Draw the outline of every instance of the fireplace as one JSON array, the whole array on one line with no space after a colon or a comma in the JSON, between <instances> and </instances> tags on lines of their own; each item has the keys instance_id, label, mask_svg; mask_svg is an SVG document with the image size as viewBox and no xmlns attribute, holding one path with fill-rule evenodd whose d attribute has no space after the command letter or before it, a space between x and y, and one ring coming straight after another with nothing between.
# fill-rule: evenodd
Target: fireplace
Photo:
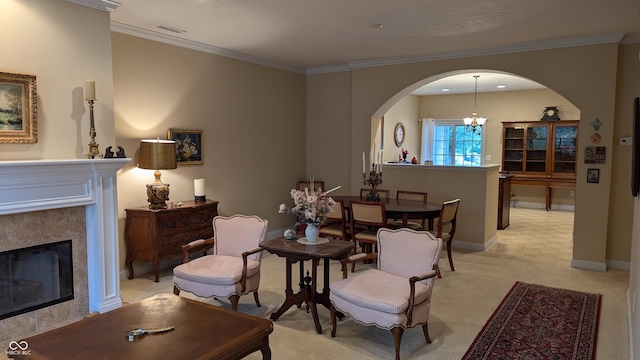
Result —
<instances>
[{"instance_id":1,"label":"fireplace","mask_svg":"<svg viewBox=\"0 0 640 360\"><path fill-rule=\"evenodd\" d=\"M119 272L119 261L116 172L132 159L109 159L35 160L25 161L0 161L0 252L5 253L18 249L70 241L72 288L72 298L35 310L29 310L9 318L0 319L0 342L19 339L57 327L61 324L79 320L91 312L103 313L121 307ZM22 286L32 286L30 291L36 292L34 282L23 282ZM51 255L43 255L42 260L52 262Z\"/></svg>"},{"instance_id":2,"label":"fireplace","mask_svg":"<svg viewBox=\"0 0 640 360\"><path fill-rule=\"evenodd\" d=\"M59 242L0 252L0 320L74 299L73 278L72 240L67 240Z\"/></svg>"}]
</instances>

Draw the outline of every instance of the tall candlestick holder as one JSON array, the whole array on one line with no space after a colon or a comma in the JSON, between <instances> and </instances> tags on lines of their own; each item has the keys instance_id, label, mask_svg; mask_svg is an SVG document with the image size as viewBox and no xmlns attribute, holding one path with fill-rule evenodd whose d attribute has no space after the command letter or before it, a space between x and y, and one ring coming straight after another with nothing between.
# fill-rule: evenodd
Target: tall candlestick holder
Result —
<instances>
[{"instance_id":1,"label":"tall candlestick holder","mask_svg":"<svg viewBox=\"0 0 640 360\"><path fill-rule=\"evenodd\" d=\"M89 152L85 155L87 159L103 158L103 154L101 154L98 148L100 146L95 141L96 134L94 120L94 99L87 99L89 105L90 113L90 130L89 132L91 140L89 144L88 143L89 148Z\"/></svg>"},{"instance_id":2,"label":"tall candlestick holder","mask_svg":"<svg viewBox=\"0 0 640 360\"><path fill-rule=\"evenodd\" d=\"M382 172L377 171L377 167L375 163L373 163L371 171L367 174L363 174L363 184L371 186L371 190L366 197L366 201L376 202L380 201L380 195L376 191L376 187L383 182L382 179Z\"/></svg>"}]
</instances>

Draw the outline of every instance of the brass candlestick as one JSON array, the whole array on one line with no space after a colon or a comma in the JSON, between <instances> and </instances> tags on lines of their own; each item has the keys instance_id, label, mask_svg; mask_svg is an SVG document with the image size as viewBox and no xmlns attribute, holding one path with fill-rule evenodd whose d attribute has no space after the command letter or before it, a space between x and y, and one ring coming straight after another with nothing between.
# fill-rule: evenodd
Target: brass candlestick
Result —
<instances>
[{"instance_id":1,"label":"brass candlestick","mask_svg":"<svg viewBox=\"0 0 640 360\"><path fill-rule=\"evenodd\" d=\"M96 134L94 122L94 99L87 99L89 105L90 113L90 130L89 135L90 133L91 140L89 144L89 152L85 155L87 159L102 158L104 157L100 152L98 148L99 144L95 143L95 138Z\"/></svg>"},{"instance_id":2,"label":"brass candlestick","mask_svg":"<svg viewBox=\"0 0 640 360\"><path fill-rule=\"evenodd\" d=\"M367 177L366 174L363 174L363 185L371 185L371 190L366 197L366 201L376 202L380 201L380 196L376 191L376 187L383 182L382 179L382 173L378 171L377 172L377 168L376 163L372 164L372 168Z\"/></svg>"}]
</instances>

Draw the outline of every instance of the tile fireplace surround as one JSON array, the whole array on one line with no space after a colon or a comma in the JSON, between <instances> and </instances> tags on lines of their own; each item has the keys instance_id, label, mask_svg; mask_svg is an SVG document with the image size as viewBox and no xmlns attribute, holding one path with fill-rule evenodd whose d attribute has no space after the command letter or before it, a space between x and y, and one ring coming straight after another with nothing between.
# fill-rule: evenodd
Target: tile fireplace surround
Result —
<instances>
[{"instance_id":1,"label":"tile fireplace surround","mask_svg":"<svg viewBox=\"0 0 640 360\"><path fill-rule=\"evenodd\" d=\"M19 315L0 321L0 342L46 330L62 322L78 319L90 312L106 312L122 306L120 294L118 247L116 172L132 159L119 159L0 161L0 251L4 251L63 240L71 239L73 244L74 300Z\"/></svg>"}]
</instances>

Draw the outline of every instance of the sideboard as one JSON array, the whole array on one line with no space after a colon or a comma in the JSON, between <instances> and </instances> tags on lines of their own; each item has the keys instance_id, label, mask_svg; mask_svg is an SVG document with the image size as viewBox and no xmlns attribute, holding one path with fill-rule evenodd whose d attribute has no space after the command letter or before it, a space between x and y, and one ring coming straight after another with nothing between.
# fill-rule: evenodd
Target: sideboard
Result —
<instances>
[{"instance_id":1,"label":"sideboard","mask_svg":"<svg viewBox=\"0 0 640 360\"><path fill-rule=\"evenodd\" d=\"M218 201L207 200L202 202L188 201L183 201L182 206L162 209L151 209L147 206L125 209L126 215L125 231L126 255L125 264L129 272L128 278L132 279L134 275L133 268L133 261L151 261L155 277L155 282L159 282L159 265L162 260L183 256L181 246L195 240L213 237L212 219L218 215L217 209Z\"/></svg>"}]
</instances>

